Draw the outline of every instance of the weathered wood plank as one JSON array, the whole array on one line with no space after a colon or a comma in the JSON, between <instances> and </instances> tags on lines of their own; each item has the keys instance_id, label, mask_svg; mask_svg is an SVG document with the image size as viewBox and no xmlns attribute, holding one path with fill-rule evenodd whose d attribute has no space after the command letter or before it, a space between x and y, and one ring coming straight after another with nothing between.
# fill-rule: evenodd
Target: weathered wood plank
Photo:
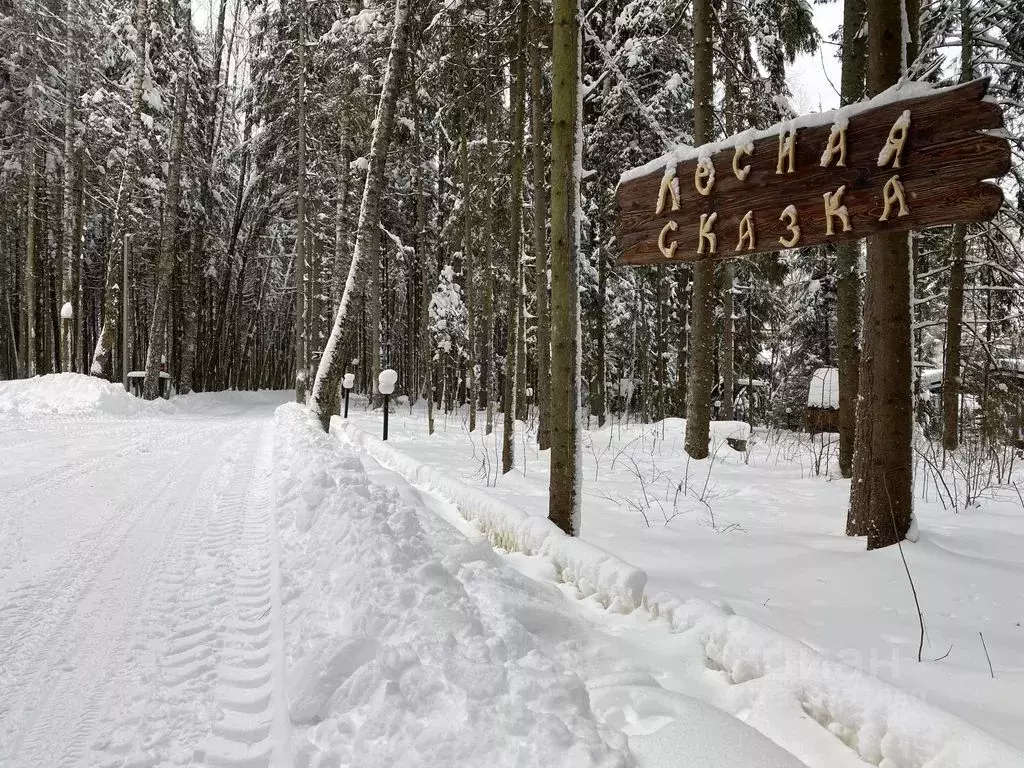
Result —
<instances>
[{"instance_id":1,"label":"weathered wood plank","mask_svg":"<svg viewBox=\"0 0 1024 768\"><path fill-rule=\"evenodd\" d=\"M798 247L818 244L854 241L875 233L919 230L966 221L987 220L997 213L1003 201L1002 189L990 182L980 182L966 189L950 190L943 185L923 199L924 190L916 192L919 201L917 214L884 222L877 222L877 216L860 222L849 232L836 231L834 236L824 237L823 215L813 219L822 206L821 200L798 208L803 236ZM761 253L785 250L777 238L789 234L784 224L774 216L756 220L757 248L736 252L739 217L716 221L719 251L712 255L698 253L695 247L679 245L673 259L666 259L659 249L656 238L636 243L625 252L619 263L635 266L672 262L691 262L707 258L718 260L749 257ZM681 243L697 243L698 225L677 232ZM881 205L876 203L873 209L880 213ZM809 218L816 223L804 225Z\"/></svg>"},{"instance_id":2,"label":"weathered wood plank","mask_svg":"<svg viewBox=\"0 0 1024 768\"><path fill-rule=\"evenodd\" d=\"M779 211L787 205L806 206L809 199L822 209L820 219L824 217L822 194L846 186L843 201L854 218L872 215L870 211L861 211L853 201L870 200L856 193L868 191L878 198L881 215L882 194L886 181L896 174L907 191L907 204L911 201L911 190L920 190L929 184L939 184L952 192L960 185L968 186L978 181L1003 175L1010 170L1011 161L1010 144L1004 139L978 134L919 150L912 164L904 162L900 169L880 168L876 164L855 166L847 168L819 168L805 175L801 182L787 180L781 188L769 179L759 178L739 194L694 198L674 212L668 209L661 214L654 213L657 194L646 210L620 214L621 245L625 248L656 235L668 220L675 220L680 226L695 225L702 213L718 212L719 221L750 210L759 211L777 207Z\"/></svg>"},{"instance_id":3,"label":"weathered wood plank","mask_svg":"<svg viewBox=\"0 0 1024 768\"><path fill-rule=\"evenodd\" d=\"M740 159L740 167L750 165L750 172L742 181L733 174L733 149L726 149L710 156L716 172L710 195L700 195L695 184L696 158L677 165L679 210L655 213L664 172L663 168L620 185L616 195L619 207L618 236L623 253L620 264L661 263L667 260L658 247L658 238L668 221L676 222L677 230L667 234L666 243L679 242L672 261L690 261L711 256L697 252L701 214L718 213L714 231L720 240L715 258L733 257L740 221L749 210L755 218L756 247L742 255L780 250L779 236L789 234L778 216L789 204L796 208L801 229L800 246L855 239L880 231L899 231L993 216L998 209L997 188L977 182L1005 174L1011 165L1008 141L976 132L1002 126L1002 114L997 104L982 101L989 81L983 79L932 95L879 106L849 117L846 134L846 167L819 166L831 132L831 124L797 130L795 173L776 174L780 143L776 136L754 142L752 152ZM901 156L900 168L878 167L878 157L895 122L905 110L910 110L910 128ZM835 191L845 185L842 203L848 208L853 231L826 237L823 193ZM884 185L896 173L903 185L910 214L881 223Z\"/></svg>"}]
</instances>

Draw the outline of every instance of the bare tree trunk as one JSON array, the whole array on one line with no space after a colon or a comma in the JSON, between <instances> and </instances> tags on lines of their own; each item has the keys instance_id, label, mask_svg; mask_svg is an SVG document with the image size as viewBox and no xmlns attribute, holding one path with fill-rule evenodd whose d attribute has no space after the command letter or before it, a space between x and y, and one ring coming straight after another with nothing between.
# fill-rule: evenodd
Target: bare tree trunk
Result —
<instances>
[{"instance_id":1,"label":"bare tree trunk","mask_svg":"<svg viewBox=\"0 0 1024 768\"><path fill-rule=\"evenodd\" d=\"M688 267L678 266L676 270L676 286L679 317L677 318L678 332L676 355L676 401L677 405L676 416L685 417L688 394L688 383L687 372L689 363L688 359L689 343L687 330L689 326L689 317L690 273Z\"/></svg>"},{"instance_id":2,"label":"bare tree trunk","mask_svg":"<svg viewBox=\"0 0 1024 768\"><path fill-rule=\"evenodd\" d=\"M175 104L171 130L168 175L163 220L161 231L158 280L148 341L143 396L146 400L154 400L159 396L161 364L175 254L175 245L180 187L182 143L187 99L186 81L188 76L187 56L183 48L179 53L180 59L175 87Z\"/></svg>"},{"instance_id":3,"label":"bare tree trunk","mask_svg":"<svg viewBox=\"0 0 1024 768\"><path fill-rule=\"evenodd\" d=\"M967 228L965 224L958 224L953 227L952 242L952 258L947 309L942 390L943 448L951 452L959 447L959 409L961 385L961 345L964 298L966 246ZM969 0L961 0L961 82L967 82L973 78L973 31L971 21Z\"/></svg>"},{"instance_id":4,"label":"bare tree trunk","mask_svg":"<svg viewBox=\"0 0 1024 768\"><path fill-rule=\"evenodd\" d=\"M62 281L61 336L61 356L63 372L73 371L75 305L75 242L75 182L78 163L75 148L74 106L78 96L77 69L77 55L75 35L77 4L68 0L65 11L65 44L67 59L67 77L64 109L63 192L62 226L64 259Z\"/></svg>"},{"instance_id":5,"label":"bare tree trunk","mask_svg":"<svg viewBox=\"0 0 1024 768\"><path fill-rule=\"evenodd\" d=\"M522 197L524 182L524 165L523 160L525 108L525 55L528 9L525 2L520 2L515 57L512 63L511 108L511 125L512 139L510 214L509 277L507 313L508 336L506 354L506 370L503 403L502 473L510 472L514 465L514 428L519 390L519 379L525 375L520 367L519 346L522 332L520 328L522 318L521 295L522 229Z\"/></svg>"},{"instance_id":6,"label":"bare tree trunk","mask_svg":"<svg viewBox=\"0 0 1024 768\"><path fill-rule=\"evenodd\" d=\"M607 390L606 373L607 367L606 350L607 320L606 313L608 260L609 256L603 241L598 246L598 291L594 332L596 352L595 357L595 374L596 385L591 404L591 413L596 416L599 428L605 425L607 416ZM606 242L606 237L601 239Z\"/></svg>"},{"instance_id":7,"label":"bare tree trunk","mask_svg":"<svg viewBox=\"0 0 1024 768\"><path fill-rule=\"evenodd\" d=\"M949 291L947 305L941 401L943 424L942 443L944 450L953 451L959 447L959 420L961 381L961 346L964 303L966 242L966 225L958 224L953 227Z\"/></svg>"},{"instance_id":8,"label":"bare tree trunk","mask_svg":"<svg viewBox=\"0 0 1024 768\"><path fill-rule=\"evenodd\" d=\"M488 195L485 201L482 250L483 256L482 284L483 290L483 318L484 332L482 357L483 361L482 370L485 413L485 436L493 433L495 382L496 378L494 346L494 286L493 263L493 234L494 202ZM491 171L494 119L492 101L488 99L486 110L485 148L484 153L487 169L483 174L485 178L490 178Z\"/></svg>"},{"instance_id":9,"label":"bare tree trunk","mask_svg":"<svg viewBox=\"0 0 1024 768\"><path fill-rule=\"evenodd\" d=\"M533 204L533 251L535 263L537 374L538 438L540 450L547 450L550 446L551 393L550 326L548 296L548 269L546 224L547 210L545 159L545 132L541 48L541 41L543 26L540 0L532 0L531 9L530 81L532 170Z\"/></svg>"},{"instance_id":10,"label":"bare tree trunk","mask_svg":"<svg viewBox=\"0 0 1024 768\"><path fill-rule=\"evenodd\" d=\"M306 399L307 377L305 282L306 278L306 223L305 218L306 148L306 95L305 90L306 0L298 0L299 9L297 122L298 138L296 209L296 255L294 320L295 324L295 380L296 402L304 403Z\"/></svg>"},{"instance_id":11,"label":"bare tree trunk","mask_svg":"<svg viewBox=\"0 0 1024 768\"><path fill-rule=\"evenodd\" d=\"M861 246L859 242L841 243L836 247L837 296L837 327L839 382L839 468L843 477L852 477L858 420L857 410L860 370L860 263ZM845 0L843 30L842 105L858 102L863 97L866 57L866 41L861 33L866 8L864 0Z\"/></svg>"},{"instance_id":12,"label":"bare tree trunk","mask_svg":"<svg viewBox=\"0 0 1024 768\"><path fill-rule=\"evenodd\" d=\"M579 212L579 167L582 149L579 131L579 47L578 0L553 0L554 26L552 54L551 217L551 441L548 518L569 535L580 535L578 446L579 352L578 240Z\"/></svg>"},{"instance_id":13,"label":"bare tree trunk","mask_svg":"<svg viewBox=\"0 0 1024 768\"><path fill-rule=\"evenodd\" d=\"M79 152L75 158L76 163L75 174L75 184L73 192L73 206L75 214L70 255L71 255L73 275L72 279L74 302L75 327L73 343L77 370L81 372L86 370L88 344L86 337L88 326L85 308L84 292L82 288L82 249L85 221L84 170L82 157Z\"/></svg>"},{"instance_id":14,"label":"bare tree trunk","mask_svg":"<svg viewBox=\"0 0 1024 768\"><path fill-rule=\"evenodd\" d=\"M718 418L730 421L734 419L735 375L735 289L736 267L735 262L731 260L723 263L719 272L722 309L719 364L721 389ZM726 133L732 135L740 130L741 120L739 116L738 72L731 68L726 74L724 109ZM727 50L736 50L739 44L733 0L727 0L723 28L723 41Z\"/></svg>"},{"instance_id":15,"label":"bare tree trunk","mask_svg":"<svg viewBox=\"0 0 1024 768\"><path fill-rule=\"evenodd\" d=\"M736 271L735 263L730 261L723 264L721 271L722 295L722 325L720 367L721 379L721 402L720 419L732 421L735 417L734 407L735 387L735 300L734 287Z\"/></svg>"},{"instance_id":16,"label":"bare tree trunk","mask_svg":"<svg viewBox=\"0 0 1024 768\"><path fill-rule=\"evenodd\" d=\"M519 263L518 269L516 317L517 321L516 344L516 395L515 399L516 411L516 419L524 422L529 418L527 392L528 366L527 361L526 320L527 309L526 302L526 266L524 262L525 231L521 224L520 234ZM522 190L519 201L522 205ZM522 211L519 218L522 222Z\"/></svg>"},{"instance_id":17,"label":"bare tree trunk","mask_svg":"<svg viewBox=\"0 0 1024 768\"><path fill-rule=\"evenodd\" d=\"M112 216L111 235L107 245L109 253L107 263L102 324L97 340L90 369L92 376L104 377L111 368L111 354L117 335L116 321L118 316L122 294L129 286L119 286L121 261L119 257L126 227L126 211L136 183L137 169L137 155L141 125L141 101L146 68L150 10L148 0L137 0L135 15L136 36L134 48L135 70L133 75L131 111L128 135L125 150L125 159Z\"/></svg>"},{"instance_id":18,"label":"bare tree trunk","mask_svg":"<svg viewBox=\"0 0 1024 768\"><path fill-rule=\"evenodd\" d=\"M421 304L421 322L419 343L423 358L425 379L424 388L426 396L428 435L434 434L434 351L431 344L429 307L435 275L432 266L435 262L428 253L426 238L427 228L427 200L425 192L425 178L427 167L422 129L423 114L421 106L413 89L413 99L416 154L415 178L416 201L416 257L422 269Z\"/></svg>"},{"instance_id":19,"label":"bare tree trunk","mask_svg":"<svg viewBox=\"0 0 1024 768\"><path fill-rule=\"evenodd\" d=\"M467 315L467 353L468 405L469 433L475 432L477 424L478 396L479 379L477 373L478 364L477 313L477 284L471 238L472 216L470 173L468 153L468 122L465 109L459 112L459 167L462 201L462 271L464 275ZM465 67L459 67L459 97L461 102L465 103Z\"/></svg>"},{"instance_id":20,"label":"bare tree trunk","mask_svg":"<svg viewBox=\"0 0 1024 768\"><path fill-rule=\"evenodd\" d=\"M701 459L708 457L711 408L711 397L713 385L715 263L709 259L694 263L691 302L691 339L689 363L685 449L690 458ZM694 116L694 143L699 146L711 141L713 126L713 69L712 36L713 13L711 0L694 0L693 11L694 39L694 67L693 82Z\"/></svg>"},{"instance_id":21,"label":"bare tree trunk","mask_svg":"<svg viewBox=\"0 0 1024 768\"><path fill-rule=\"evenodd\" d=\"M24 288L24 321L25 334L23 371L28 379L37 374L38 345L37 334L38 274L37 234L38 226L36 220L38 177L36 156L37 126L36 116L32 115L28 117L27 182L25 257L25 266L23 274ZM29 109L35 109L34 105L30 105Z\"/></svg>"},{"instance_id":22,"label":"bare tree trunk","mask_svg":"<svg viewBox=\"0 0 1024 768\"><path fill-rule=\"evenodd\" d=\"M871 352L868 363L872 370L867 414L871 422L871 444L866 483L870 486L865 518L869 550L896 544L903 539L909 527L912 513L912 404L911 257L907 234L879 234L868 238L867 261L870 280L864 308L864 333L871 338ZM868 0L868 88L873 96L897 82L902 73L901 55L904 44L901 6L884 0Z\"/></svg>"},{"instance_id":23,"label":"bare tree trunk","mask_svg":"<svg viewBox=\"0 0 1024 768\"><path fill-rule=\"evenodd\" d=\"M335 237L332 286L331 291L332 304L335 308L340 303L343 287L342 276L347 269L348 253L348 234L346 228L346 211L348 200L350 172L348 124L348 103L346 100L339 123L339 134L337 172L337 188L335 206Z\"/></svg>"},{"instance_id":24,"label":"bare tree trunk","mask_svg":"<svg viewBox=\"0 0 1024 768\"><path fill-rule=\"evenodd\" d=\"M369 341L369 365L371 400L375 408L383 403L383 398L377 388L379 375L382 369L381 352L381 264L380 259L381 251L379 233L375 233L372 250L373 258L367 261L364 266L368 273L366 279L368 288L364 299L367 306Z\"/></svg>"},{"instance_id":25,"label":"bare tree trunk","mask_svg":"<svg viewBox=\"0 0 1024 768\"><path fill-rule=\"evenodd\" d=\"M369 255L368 251L376 246L376 232L379 226L380 201L384 183L384 173L395 113L395 107L406 54L406 33L409 17L409 0L396 0L394 31L371 143L368 169L361 206L355 247L344 291L330 336L325 345L314 384L310 406L326 432L329 427L330 417L337 409L339 383L345 367L346 356L341 346L348 314L348 309L362 261Z\"/></svg>"}]
</instances>

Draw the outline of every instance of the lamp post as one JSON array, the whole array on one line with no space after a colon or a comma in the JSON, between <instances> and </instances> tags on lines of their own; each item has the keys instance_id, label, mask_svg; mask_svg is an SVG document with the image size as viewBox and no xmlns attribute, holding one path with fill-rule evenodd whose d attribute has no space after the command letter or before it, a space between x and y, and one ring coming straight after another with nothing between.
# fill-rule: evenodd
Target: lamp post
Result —
<instances>
[{"instance_id":1,"label":"lamp post","mask_svg":"<svg viewBox=\"0 0 1024 768\"><path fill-rule=\"evenodd\" d=\"M344 402L344 418L348 419L349 399L350 392L354 385L355 377L354 373L345 373L343 381L343 386L345 391Z\"/></svg>"},{"instance_id":2,"label":"lamp post","mask_svg":"<svg viewBox=\"0 0 1024 768\"><path fill-rule=\"evenodd\" d=\"M62 324L62 333L63 345L61 350L62 360L62 369L66 372L73 372L74 368L72 359L73 355L73 341L74 335L73 331L74 309L71 302L65 302L62 306L60 313Z\"/></svg>"},{"instance_id":3,"label":"lamp post","mask_svg":"<svg viewBox=\"0 0 1024 768\"><path fill-rule=\"evenodd\" d=\"M383 407L384 411L383 428L383 440L387 442L388 436L389 402L389 397L393 392L397 381L398 375L396 371L392 369L385 369L378 375L378 390L384 396Z\"/></svg>"}]
</instances>

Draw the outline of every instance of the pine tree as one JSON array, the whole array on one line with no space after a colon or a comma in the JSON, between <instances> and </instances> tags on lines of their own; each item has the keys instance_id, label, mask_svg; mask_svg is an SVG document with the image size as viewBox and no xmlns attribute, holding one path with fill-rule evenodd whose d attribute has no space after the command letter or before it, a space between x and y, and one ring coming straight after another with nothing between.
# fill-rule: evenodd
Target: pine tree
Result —
<instances>
[{"instance_id":1,"label":"pine tree","mask_svg":"<svg viewBox=\"0 0 1024 768\"><path fill-rule=\"evenodd\" d=\"M549 506L548 517L567 534L578 535L580 529L577 448L579 380L578 313L577 271L578 267L579 182L578 173L581 149L578 136L579 52L578 0L553 0L554 26L552 57L551 179L551 369L551 436Z\"/></svg>"},{"instance_id":2,"label":"pine tree","mask_svg":"<svg viewBox=\"0 0 1024 768\"><path fill-rule=\"evenodd\" d=\"M687 379L687 397L685 449L690 458L701 459L708 457L714 362L714 302L715 265L713 261L705 260L694 264L691 297L691 346ZM694 43L693 53L694 143L699 146L712 141L713 99L712 29L713 13L711 0L694 0L693 13Z\"/></svg>"}]
</instances>

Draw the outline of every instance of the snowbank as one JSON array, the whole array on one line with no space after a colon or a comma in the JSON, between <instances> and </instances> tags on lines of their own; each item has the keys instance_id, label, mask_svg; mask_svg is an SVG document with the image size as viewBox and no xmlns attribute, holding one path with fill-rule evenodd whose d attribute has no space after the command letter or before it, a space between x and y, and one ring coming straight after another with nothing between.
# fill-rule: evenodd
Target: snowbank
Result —
<instances>
[{"instance_id":1,"label":"snowbank","mask_svg":"<svg viewBox=\"0 0 1024 768\"><path fill-rule=\"evenodd\" d=\"M276 411L274 472L289 685L289 713L293 724L292 743L296 766L358 765L362 768L464 768L624 768L629 762L625 736L599 724L591 711L584 682L535 642L531 632L499 604L480 599L469 586L495 569L494 554L484 542L465 541L453 551L442 551L422 525L417 512L393 490L370 482L357 455L339 448L304 407L288 403Z\"/></svg>"},{"instance_id":2,"label":"snowbank","mask_svg":"<svg viewBox=\"0 0 1024 768\"><path fill-rule=\"evenodd\" d=\"M735 688L734 712L749 709L751 699L772 701L772 706L803 712L851 748L867 763L889 768L1024 768L1024 755L956 717L856 669L828 659L799 642L733 613L728 607L699 600L684 601L664 592L649 602L654 613L668 620L672 631L703 645L708 667L722 671Z\"/></svg>"},{"instance_id":3,"label":"snowbank","mask_svg":"<svg viewBox=\"0 0 1024 768\"><path fill-rule=\"evenodd\" d=\"M466 519L477 524L495 546L505 550L539 556L548 560L554 565L560 581L576 586L583 597L593 597L606 607L617 611L628 612L641 605L647 578L645 573L602 550L577 538L567 536L556 526L544 517L532 516L446 475L403 453L336 416L332 421L332 432L342 435L386 466L398 472L414 484L431 490L455 505Z\"/></svg>"},{"instance_id":4,"label":"snowbank","mask_svg":"<svg viewBox=\"0 0 1024 768\"><path fill-rule=\"evenodd\" d=\"M79 374L61 373L4 382L0 382L0 415L40 416L44 415L74 416L103 414L121 416L138 414L145 407L144 403L126 392L121 384L114 384L98 378Z\"/></svg>"}]
</instances>

